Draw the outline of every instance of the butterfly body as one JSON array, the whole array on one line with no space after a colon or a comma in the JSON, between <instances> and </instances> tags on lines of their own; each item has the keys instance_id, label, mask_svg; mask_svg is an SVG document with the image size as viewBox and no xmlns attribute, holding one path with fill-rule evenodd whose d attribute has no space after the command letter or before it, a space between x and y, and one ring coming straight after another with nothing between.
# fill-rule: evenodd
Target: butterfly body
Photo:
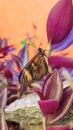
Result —
<instances>
[{"instance_id":1,"label":"butterfly body","mask_svg":"<svg viewBox=\"0 0 73 130\"><path fill-rule=\"evenodd\" d=\"M23 69L20 74L19 78L19 82L25 86L29 86L32 82L36 80L36 81L39 80L44 76L45 76L48 71L48 67L46 61L44 57L45 55L45 53L43 49L39 48L38 52L27 64Z\"/></svg>"}]
</instances>

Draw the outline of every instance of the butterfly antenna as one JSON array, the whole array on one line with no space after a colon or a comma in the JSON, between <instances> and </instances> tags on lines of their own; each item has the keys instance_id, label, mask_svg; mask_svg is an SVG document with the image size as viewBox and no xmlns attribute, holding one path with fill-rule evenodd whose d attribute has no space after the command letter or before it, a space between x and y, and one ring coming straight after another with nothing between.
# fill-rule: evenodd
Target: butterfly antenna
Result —
<instances>
[{"instance_id":1,"label":"butterfly antenna","mask_svg":"<svg viewBox=\"0 0 73 130\"><path fill-rule=\"evenodd\" d=\"M29 45L37 49L39 49L37 47L29 43L26 45Z\"/></svg>"}]
</instances>

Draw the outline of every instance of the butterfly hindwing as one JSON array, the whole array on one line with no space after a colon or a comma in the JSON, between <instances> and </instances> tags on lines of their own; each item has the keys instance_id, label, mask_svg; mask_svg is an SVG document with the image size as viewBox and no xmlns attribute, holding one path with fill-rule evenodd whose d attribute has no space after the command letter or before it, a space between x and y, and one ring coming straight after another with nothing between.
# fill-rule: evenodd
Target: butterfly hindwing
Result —
<instances>
[{"instance_id":1,"label":"butterfly hindwing","mask_svg":"<svg viewBox=\"0 0 73 130\"><path fill-rule=\"evenodd\" d=\"M42 78L47 72L48 70L47 71L47 66L44 56L40 55L36 61L34 59L33 65L32 63L33 69L33 71L29 73L32 73L32 76L33 80L38 80Z\"/></svg>"},{"instance_id":2,"label":"butterfly hindwing","mask_svg":"<svg viewBox=\"0 0 73 130\"><path fill-rule=\"evenodd\" d=\"M46 61L44 57L45 56L39 53L37 53L27 64L23 69L21 73L20 74L19 78L19 82L25 86L27 86L31 84L34 80L40 80L48 71L48 69Z\"/></svg>"},{"instance_id":3,"label":"butterfly hindwing","mask_svg":"<svg viewBox=\"0 0 73 130\"><path fill-rule=\"evenodd\" d=\"M29 71L25 68L24 68L21 73L19 77L19 82L25 86L27 86L31 83L32 79L32 77Z\"/></svg>"}]
</instances>

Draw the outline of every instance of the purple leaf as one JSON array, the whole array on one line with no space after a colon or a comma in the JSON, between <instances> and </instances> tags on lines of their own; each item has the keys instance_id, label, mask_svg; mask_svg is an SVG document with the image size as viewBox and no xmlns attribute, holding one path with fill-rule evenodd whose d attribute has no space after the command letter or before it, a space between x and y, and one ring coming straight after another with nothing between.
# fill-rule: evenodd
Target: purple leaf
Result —
<instances>
[{"instance_id":1,"label":"purple leaf","mask_svg":"<svg viewBox=\"0 0 73 130\"><path fill-rule=\"evenodd\" d=\"M0 58L4 58L6 56L1 55L3 56L0 56Z\"/></svg>"},{"instance_id":2,"label":"purple leaf","mask_svg":"<svg viewBox=\"0 0 73 130\"><path fill-rule=\"evenodd\" d=\"M8 39L5 38L3 39L0 38L0 49L5 47L8 46Z\"/></svg>"},{"instance_id":3,"label":"purple leaf","mask_svg":"<svg viewBox=\"0 0 73 130\"><path fill-rule=\"evenodd\" d=\"M46 129L46 130L73 130L73 129L72 129L68 126L64 125L59 125L57 126L52 126Z\"/></svg>"},{"instance_id":4,"label":"purple leaf","mask_svg":"<svg viewBox=\"0 0 73 130\"><path fill-rule=\"evenodd\" d=\"M15 49L16 51L16 47L11 47L8 49L8 53L9 51L10 53L14 51Z\"/></svg>"},{"instance_id":5,"label":"purple leaf","mask_svg":"<svg viewBox=\"0 0 73 130\"><path fill-rule=\"evenodd\" d=\"M0 87L0 130L8 130L5 118L4 109L6 105L7 101L7 88L3 88L1 89Z\"/></svg>"},{"instance_id":6,"label":"purple leaf","mask_svg":"<svg viewBox=\"0 0 73 130\"><path fill-rule=\"evenodd\" d=\"M4 111L2 110L0 113L0 130L8 130L7 124L6 123Z\"/></svg>"},{"instance_id":7,"label":"purple leaf","mask_svg":"<svg viewBox=\"0 0 73 130\"><path fill-rule=\"evenodd\" d=\"M57 99L59 102L62 96L63 90L63 85L60 77L57 70L54 70L52 74L48 76L47 77L43 85L42 91L44 99ZM52 81L53 81L53 82L52 83Z\"/></svg>"},{"instance_id":8,"label":"purple leaf","mask_svg":"<svg viewBox=\"0 0 73 130\"><path fill-rule=\"evenodd\" d=\"M0 49L0 53L4 54L2 55L5 56L10 52L14 50L15 48L11 45L12 46L7 46L3 48Z\"/></svg>"},{"instance_id":9,"label":"purple leaf","mask_svg":"<svg viewBox=\"0 0 73 130\"><path fill-rule=\"evenodd\" d=\"M47 33L48 41L51 41L51 44L56 44L60 42L65 39L71 30L73 25L73 11L72 0L59 0L59 2L57 2L57 3L52 9L48 17L47 22Z\"/></svg>"},{"instance_id":10,"label":"purple leaf","mask_svg":"<svg viewBox=\"0 0 73 130\"><path fill-rule=\"evenodd\" d=\"M50 99L52 100L42 100L44 101L39 100L38 103L43 115L46 116L46 115L55 113L58 108L59 104L60 103L56 100Z\"/></svg>"},{"instance_id":11,"label":"purple leaf","mask_svg":"<svg viewBox=\"0 0 73 130\"><path fill-rule=\"evenodd\" d=\"M48 59L50 65L55 68L65 67L72 68L73 70L73 58L65 57L66 56L61 56L57 55L59 56L50 56Z\"/></svg>"},{"instance_id":12,"label":"purple leaf","mask_svg":"<svg viewBox=\"0 0 73 130\"><path fill-rule=\"evenodd\" d=\"M12 70L13 74L13 81L18 81L18 79L20 72L18 72L14 70Z\"/></svg>"},{"instance_id":13,"label":"purple leaf","mask_svg":"<svg viewBox=\"0 0 73 130\"><path fill-rule=\"evenodd\" d=\"M0 71L2 71L5 67L4 63L2 62L0 62Z\"/></svg>"},{"instance_id":14,"label":"purple leaf","mask_svg":"<svg viewBox=\"0 0 73 130\"><path fill-rule=\"evenodd\" d=\"M57 121L65 116L69 109L72 103L73 97L73 92L71 88L69 87L68 87L64 89L62 98L60 104L60 105L57 111L53 114L48 115L48 123L51 124Z\"/></svg>"},{"instance_id":15,"label":"purple leaf","mask_svg":"<svg viewBox=\"0 0 73 130\"><path fill-rule=\"evenodd\" d=\"M18 92L18 87L14 85L8 88L8 90L12 92Z\"/></svg>"},{"instance_id":16,"label":"purple leaf","mask_svg":"<svg viewBox=\"0 0 73 130\"><path fill-rule=\"evenodd\" d=\"M7 46L0 49L0 53L4 53L9 51L9 49L13 48L12 44L11 46Z\"/></svg>"},{"instance_id":17,"label":"purple leaf","mask_svg":"<svg viewBox=\"0 0 73 130\"><path fill-rule=\"evenodd\" d=\"M3 110L5 108L7 101L7 88L1 88L0 91L0 110Z\"/></svg>"},{"instance_id":18,"label":"purple leaf","mask_svg":"<svg viewBox=\"0 0 73 130\"><path fill-rule=\"evenodd\" d=\"M72 29L66 38L62 41L57 44L52 44L51 49L51 51L59 51L63 50L67 48L72 44L73 44L73 27Z\"/></svg>"},{"instance_id":19,"label":"purple leaf","mask_svg":"<svg viewBox=\"0 0 73 130\"><path fill-rule=\"evenodd\" d=\"M20 51L18 55L18 56L22 61L22 67L23 67L27 64L28 60L28 49L26 44Z\"/></svg>"},{"instance_id":20,"label":"purple leaf","mask_svg":"<svg viewBox=\"0 0 73 130\"><path fill-rule=\"evenodd\" d=\"M12 58L12 59L18 68L19 72L20 70L21 72L22 64L21 58L20 58L17 56L13 54L11 54Z\"/></svg>"},{"instance_id":21,"label":"purple leaf","mask_svg":"<svg viewBox=\"0 0 73 130\"><path fill-rule=\"evenodd\" d=\"M7 60L5 61L6 67L10 69L11 70L15 69L14 68L14 64L12 58L11 60Z\"/></svg>"},{"instance_id":22,"label":"purple leaf","mask_svg":"<svg viewBox=\"0 0 73 130\"><path fill-rule=\"evenodd\" d=\"M9 81L8 91L10 91L11 95L14 94L16 94L19 90L20 92L20 87L18 82L16 81L11 81L10 83Z\"/></svg>"},{"instance_id":23,"label":"purple leaf","mask_svg":"<svg viewBox=\"0 0 73 130\"><path fill-rule=\"evenodd\" d=\"M0 50L2 46L2 39L0 37Z\"/></svg>"},{"instance_id":24,"label":"purple leaf","mask_svg":"<svg viewBox=\"0 0 73 130\"><path fill-rule=\"evenodd\" d=\"M10 69L6 68L4 68L3 71L4 76L8 79L9 78L13 78L13 73Z\"/></svg>"}]
</instances>

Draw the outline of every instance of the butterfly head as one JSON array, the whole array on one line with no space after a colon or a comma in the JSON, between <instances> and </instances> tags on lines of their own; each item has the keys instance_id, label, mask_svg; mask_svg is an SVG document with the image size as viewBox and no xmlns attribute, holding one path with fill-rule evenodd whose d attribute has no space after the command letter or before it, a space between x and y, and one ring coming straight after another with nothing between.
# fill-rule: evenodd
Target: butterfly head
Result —
<instances>
[{"instance_id":1,"label":"butterfly head","mask_svg":"<svg viewBox=\"0 0 73 130\"><path fill-rule=\"evenodd\" d=\"M45 50L44 50L41 48L38 49L39 53L39 54L44 55L45 55Z\"/></svg>"}]
</instances>

